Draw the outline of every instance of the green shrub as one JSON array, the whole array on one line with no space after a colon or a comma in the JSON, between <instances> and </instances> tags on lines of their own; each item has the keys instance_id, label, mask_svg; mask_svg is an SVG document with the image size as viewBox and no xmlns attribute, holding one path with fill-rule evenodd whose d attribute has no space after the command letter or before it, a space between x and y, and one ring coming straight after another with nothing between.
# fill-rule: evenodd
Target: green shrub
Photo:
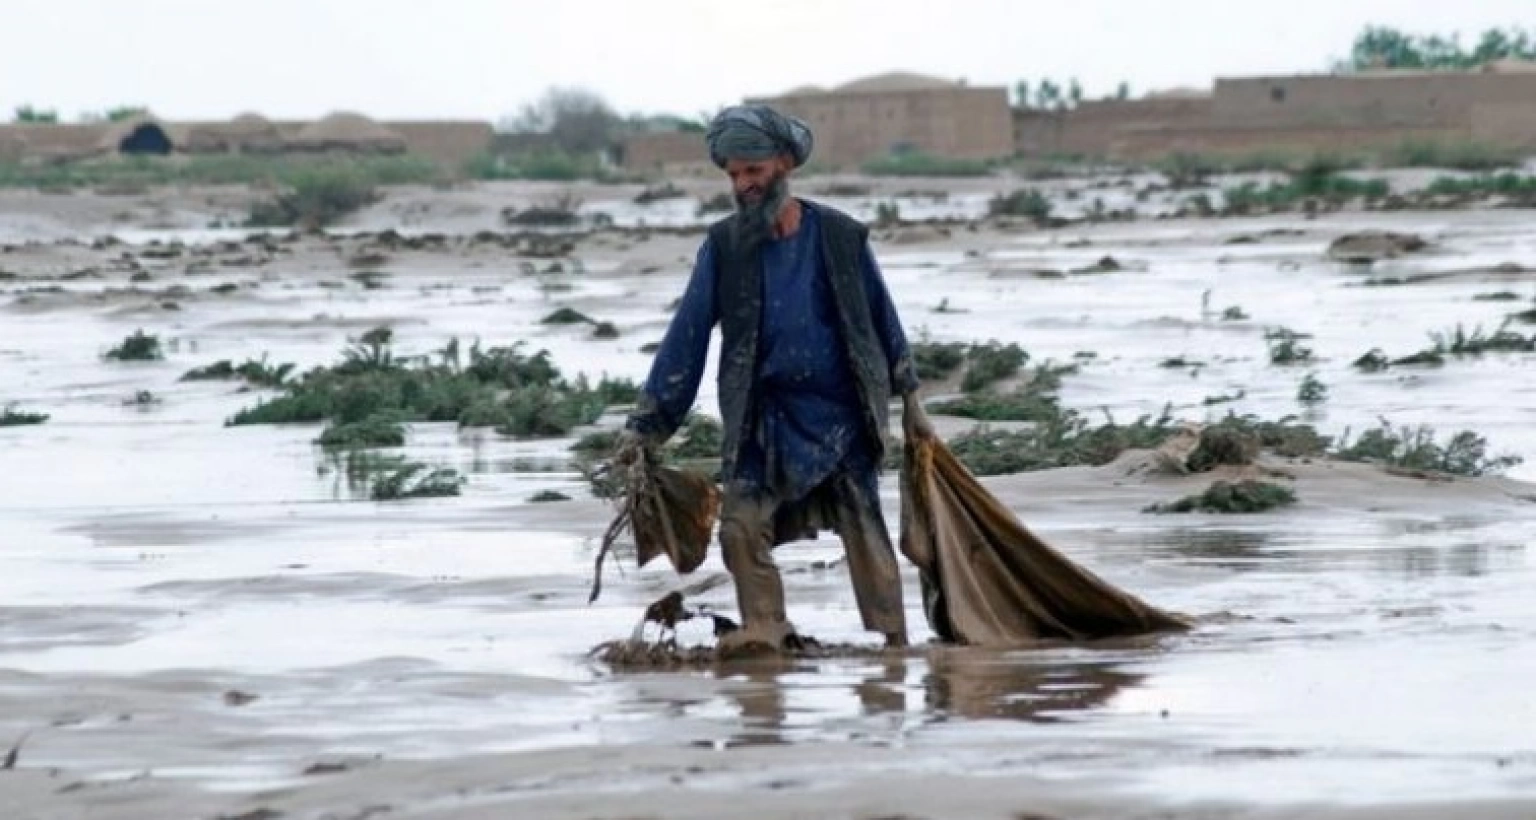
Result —
<instances>
[{"instance_id":1,"label":"green shrub","mask_svg":"<svg viewBox=\"0 0 1536 820\"><path fill-rule=\"evenodd\" d=\"M960 386L963 392L975 392L1003 379L1013 376L1028 360L1028 354L1014 342L1004 345L995 340L982 345L971 345L967 352L968 365Z\"/></svg>"},{"instance_id":2,"label":"green shrub","mask_svg":"<svg viewBox=\"0 0 1536 820\"><path fill-rule=\"evenodd\" d=\"M1048 197L1036 189L1028 188L1013 191L1007 194L997 194L988 202L988 214L992 216L1007 216L1026 217L1038 224L1044 224L1051 216L1052 205Z\"/></svg>"},{"instance_id":3,"label":"green shrub","mask_svg":"<svg viewBox=\"0 0 1536 820\"><path fill-rule=\"evenodd\" d=\"M1436 442L1433 429L1427 426L1412 428L1404 426L1399 427L1382 418L1379 427L1365 432L1353 443L1339 448L1335 455L1343 460L1373 462L1400 469L1426 471L1473 477L1500 473L1523 462L1522 457L1510 455L1488 458L1486 439L1468 430L1457 433L1444 445Z\"/></svg>"},{"instance_id":4,"label":"green shrub","mask_svg":"<svg viewBox=\"0 0 1536 820\"><path fill-rule=\"evenodd\" d=\"M927 381L945 379L965 362L967 345L961 342L941 343L926 341L912 343L911 348L915 369L919 379Z\"/></svg>"},{"instance_id":5,"label":"green shrub","mask_svg":"<svg viewBox=\"0 0 1536 820\"><path fill-rule=\"evenodd\" d=\"M674 458L685 459L699 459L720 457L723 447L723 426L719 421L711 417L694 413L689 416L676 442L671 448L671 454Z\"/></svg>"},{"instance_id":6,"label":"green shrub","mask_svg":"<svg viewBox=\"0 0 1536 820\"><path fill-rule=\"evenodd\" d=\"M389 412L381 412L358 421L346 422L334 421L324 429L317 443L326 448L349 447L385 447L402 446L405 442L405 431L396 414Z\"/></svg>"},{"instance_id":7,"label":"green shrub","mask_svg":"<svg viewBox=\"0 0 1536 820\"><path fill-rule=\"evenodd\" d=\"M1326 401L1329 389L1317 378L1316 374L1308 373L1298 387L1297 400L1303 405L1315 405Z\"/></svg>"},{"instance_id":8,"label":"green shrub","mask_svg":"<svg viewBox=\"0 0 1536 820\"><path fill-rule=\"evenodd\" d=\"M158 336L147 335L140 328L117 345L104 354L107 359L120 361L152 361L164 359L162 347Z\"/></svg>"},{"instance_id":9,"label":"green shrub","mask_svg":"<svg viewBox=\"0 0 1536 820\"><path fill-rule=\"evenodd\" d=\"M1175 513L1200 512L1242 514L1258 513L1293 504L1297 501L1294 491L1286 487L1270 483L1252 480L1245 480L1237 482L1217 481L1201 493L1185 497L1171 503L1151 505L1143 511L1150 513Z\"/></svg>"},{"instance_id":10,"label":"green shrub","mask_svg":"<svg viewBox=\"0 0 1536 820\"><path fill-rule=\"evenodd\" d=\"M936 157L914 152L897 154L868 162L862 167L865 173L872 176L926 177L976 177L987 176L992 173L992 166L985 161Z\"/></svg>"},{"instance_id":11,"label":"green shrub","mask_svg":"<svg viewBox=\"0 0 1536 820\"><path fill-rule=\"evenodd\" d=\"M47 414L16 411L14 403L6 404L0 412L0 427L35 425L44 423L51 417Z\"/></svg>"},{"instance_id":12,"label":"green shrub","mask_svg":"<svg viewBox=\"0 0 1536 820\"><path fill-rule=\"evenodd\" d=\"M373 180L355 168L338 166L314 168L289 180L289 190L270 200L258 203L252 207L247 223L251 227L295 226L310 229L324 227L377 201L380 197Z\"/></svg>"}]
</instances>

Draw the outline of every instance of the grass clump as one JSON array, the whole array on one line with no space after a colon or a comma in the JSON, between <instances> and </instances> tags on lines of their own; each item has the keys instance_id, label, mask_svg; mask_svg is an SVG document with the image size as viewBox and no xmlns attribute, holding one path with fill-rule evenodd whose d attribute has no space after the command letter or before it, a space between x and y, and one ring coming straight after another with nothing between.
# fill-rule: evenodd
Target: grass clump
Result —
<instances>
[{"instance_id":1,"label":"grass clump","mask_svg":"<svg viewBox=\"0 0 1536 820\"><path fill-rule=\"evenodd\" d=\"M448 497L460 495L465 479L454 470L446 468L431 468L423 462L403 461L391 469L379 473L372 478L368 497L375 501L403 500L417 498Z\"/></svg>"},{"instance_id":2,"label":"grass clump","mask_svg":"<svg viewBox=\"0 0 1536 820\"><path fill-rule=\"evenodd\" d=\"M355 168L346 166L315 168L288 181L289 190L272 199L254 204L246 224L252 227L295 227L314 229L333 224L340 219L377 201L381 197L373 180Z\"/></svg>"},{"instance_id":3,"label":"grass clump","mask_svg":"<svg viewBox=\"0 0 1536 820\"><path fill-rule=\"evenodd\" d=\"M545 316L540 320L541 324L551 325L590 324L595 324L594 320L579 311L569 307L561 307Z\"/></svg>"},{"instance_id":4,"label":"grass clump","mask_svg":"<svg viewBox=\"0 0 1536 820\"><path fill-rule=\"evenodd\" d=\"M1218 480L1200 494L1191 495L1165 504L1155 504L1145 508L1144 512L1157 514L1199 512L1235 514L1249 514L1263 512L1296 503L1295 491L1281 485L1253 480L1231 482Z\"/></svg>"},{"instance_id":5,"label":"grass clump","mask_svg":"<svg viewBox=\"0 0 1536 820\"><path fill-rule=\"evenodd\" d=\"M616 430L604 430L589 433L581 437L569 448L579 455L589 457L599 457L612 453L616 450L621 433Z\"/></svg>"},{"instance_id":6,"label":"grass clump","mask_svg":"<svg viewBox=\"0 0 1536 820\"><path fill-rule=\"evenodd\" d=\"M949 376L965 362L967 345L959 342L947 343L939 343L924 340L911 344L911 350L916 372L919 378L926 381L940 380Z\"/></svg>"},{"instance_id":7,"label":"grass clump","mask_svg":"<svg viewBox=\"0 0 1536 820\"><path fill-rule=\"evenodd\" d=\"M331 448L388 447L405 445L405 431L397 416L391 412L381 412L355 422L333 422L325 428L317 441L322 447Z\"/></svg>"},{"instance_id":8,"label":"grass clump","mask_svg":"<svg viewBox=\"0 0 1536 820\"><path fill-rule=\"evenodd\" d=\"M699 459L720 457L723 446L723 425L715 418L694 413L690 415L681 431L680 436L670 447L670 454L676 459Z\"/></svg>"},{"instance_id":9,"label":"grass clump","mask_svg":"<svg viewBox=\"0 0 1536 820\"><path fill-rule=\"evenodd\" d=\"M1341 174L1343 165L1327 157L1315 157L1290 172L1288 180L1261 186L1253 181L1224 189L1225 214L1239 216L1287 212L1303 208L1311 210L1321 207L1337 208L1354 201L1364 200L1368 205L1387 198L1391 192L1388 183L1381 179L1360 180Z\"/></svg>"},{"instance_id":10,"label":"grass clump","mask_svg":"<svg viewBox=\"0 0 1536 820\"><path fill-rule=\"evenodd\" d=\"M997 475L1080 465L1102 465L1112 461L1127 449L1155 447L1177 431L1166 408L1159 417L1143 416L1132 424L1122 425L1111 420L1095 427L1075 411L1062 410L1053 417L1041 420L1031 430L1005 431L980 426L947 442L950 449L971 472L978 476Z\"/></svg>"},{"instance_id":11,"label":"grass clump","mask_svg":"<svg viewBox=\"0 0 1536 820\"><path fill-rule=\"evenodd\" d=\"M1528 339L1520 333L1508 330L1507 322L1491 334L1485 334L1480 324L1469 333L1460 323L1452 330L1430 333L1434 351L1440 354L1459 357L1480 355L1487 352L1528 352L1536 349L1536 338Z\"/></svg>"},{"instance_id":12,"label":"grass clump","mask_svg":"<svg viewBox=\"0 0 1536 820\"><path fill-rule=\"evenodd\" d=\"M979 421L1035 421L1053 417L1059 410L1055 398L1026 387L1006 393L983 391L968 394L953 400L935 403L928 408L931 413L973 419Z\"/></svg>"},{"instance_id":13,"label":"grass clump","mask_svg":"<svg viewBox=\"0 0 1536 820\"><path fill-rule=\"evenodd\" d=\"M901 177L976 177L987 176L992 173L992 166L986 161L937 157L915 152L906 152L869 161L863 165L863 172L872 176Z\"/></svg>"},{"instance_id":14,"label":"grass clump","mask_svg":"<svg viewBox=\"0 0 1536 820\"><path fill-rule=\"evenodd\" d=\"M1308 373L1298 387L1297 398L1299 403L1310 406L1322 403L1327 400L1328 390L1326 385L1320 381L1314 373Z\"/></svg>"},{"instance_id":15,"label":"grass clump","mask_svg":"<svg viewBox=\"0 0 1536 820\"><path fill-rule=\"evenodd\" d=\"M1536 205L1536 176L1507 172L1498 174L1485 174L1473 177L1437 177L1424 189L1423 194L1430 197L1445 197L1461 199L1500 197L1511 205L1525 207Z\"/></svg>"},{"instance_id":16,"label":"grass clump","mask_svg":"<svg viewBox=\"0 0 1536 820\"><path fill-rule=\"evenodd\" d=\"M983 389L998 381L1013 376L1028 361L1029 355L1015 343L1004 345L995 340L982 345L971 345L966 354L968 364L960 386L963 392L975 392Z\"/></svg>"},{"instance_id":17,"label":"grass clump","mask_svg":"<svg viewBox=\"0 0 1536 820\"><path fill-rule=\"evenodd\" d=\"M997 194L988 202L988 215L995 217L1003 216L1024 217L1038 224L1044 224L1049 220L1053 206L1048 197L1037 189L1027 188L1013 191L1006 194Z\"/></svg>"},{"instance_id":18,"label":"grass clump","mask_svg":"<svg viewBox=\"0 0 1536 820\"><path fill-rule=\"evenodd\" d=\"M145 334L141 328L125 339L116 346L107 351L105 359L121 361L155 361L164 359L162 346L158 336Z\"/></svg>"},{"instance_id":19,"label":"grass clump","mask_svg":"<svg viewBox=\"0 0 1536 820\"><path fill-rule=\"evenodd\" d=\"M1267 421L1252 415L1239 416L1230 411L1226 417L1206 430L1225 429L1242 436L1256 439L1260 448L1271 451L1283 457L1296 458L1315 457L1325 455L1332 442L1331 437L1320 435L1314 426L1295 422L1295 416L1287 416L1275 421ZM1191 462L1196 462L1192 455Z\"/></svg>"},{"instance_id":20,"label":"grass clump","mask_svg":"<svg viewBox=\"0 0 1536 820\"><path fill-rule=\"evenodd\" d=\"M1504 147L1469 141L1450 142L1419 140L1406 140L1381 155L1380 160L1385 167L1413 168L1449 168L1467 171L1486 171L1519 166L1523 160L1520 152Z\"/></svg>"},{"instance_id":21,"label":"grass clump","mask_svg":"<svg viewBox=\"0 0 1536 820\"><path fill-rule=\"evenodd\" d=\"M1379 372L1386 369L1390 366L1390 361L1379 348L1373 348L1352 362L1352 366L1364 372Z\"/></svg>"},{"instance_id":22,"label":"grass clump","mask_svg":"<svg viewBox=\"0 0 1536 820\"><path fill-rule=\"evenodd\" d=\"M1313 351L1309 348L1302 345L1294 338L1282 338L1269 341L1269 358L1271 363L1277 365L1290 365L1308 363L1313 360Z\"/></svg>"},{"instance_id":23,"label":"grass clump","mask_svg":"<svg viewBox=\"0 0 1536 820\"><path fill-rule=\"evenodd\" d=\"M1511 291L1498 291L1475 294L1472 298L1475 301L1502 302L1513 301L1521 301L1521 295Z\"/></svg>"},{"instance_id":24,"label":"grass clump","mask_svg":"<svg viewBox=\"0 0 1536 820\"><path fill-rule=\"evenodd\" d=\"M1355 442L1339 448L1335 454L1339 459L1376 463L1393 468L1474 477L1501 473L1523 462L1522 457L1511 455L1488 458L1486 438L1468 430L1459 432L1443 445L1436 441L1433 429L1427 426L1395 426L1385 419L1381 419L1379 427L1365 432Z\"/></svg>"},{"instance_id":25,"label":"grass clump","mask_svg":"<svg viewBox=\"0 0 1536 820\"><path fill-rule=\"evenodd\" d=\"M295 368L294 363L285 363L271 366L264 355L260 361L251 359L237 366L230 360L221 360L212 364L190 370L180 377L179 381L218 380L242 379L252 386L273 388L280 387Z\"/></svg>"},{"instance_id":26,"label":"grass clump","mask_svg":"<svg viewBox=\"0 0 1536 820\"><path fill-rule=\"evenodd\" d=\"M0 427L35 425L45 423L51 416L47 414L17 411L15 403L8 403L0 411Z\"/></svg>"}]
</instances>

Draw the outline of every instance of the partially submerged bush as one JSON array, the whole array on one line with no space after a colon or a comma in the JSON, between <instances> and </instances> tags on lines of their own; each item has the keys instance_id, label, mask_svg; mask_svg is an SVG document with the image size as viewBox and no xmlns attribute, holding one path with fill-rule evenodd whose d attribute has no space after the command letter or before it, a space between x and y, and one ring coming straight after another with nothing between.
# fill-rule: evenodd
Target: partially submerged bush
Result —
<instances>
[{"instance_id":1,"label":"partially submerged bush","mask_svg":"<svg viewBox=\"0 0 1536 820\"><path fill-rule=\"evenodd\" d=\"M595 324L594 320L579 311L569 307L561 307L545 316L540 320L541 324L556 325L578 324L582 323Z\"/></svg>"},{"instance_id":2,"label":"partially submerged bush","mask_svg":"<svg viewBox=\"0 0 1536 820\"><path fill-rule=\"evenodd\" d=\"M1314 373L1308 373L1298 387L1297 398L1298 402L1305 405L1314 405L1326 401L1328 393L1328 387L1320 381Z\"/></svg>"},{"instance_id":3,"label":"partially submerged bush","mask_svg":"<svg viewBox=\"0 0 1536 820\"><path fill-rule=\"evenodd\" d=\"M252 386L263 387L280 387L296 366L292 363L270 365L265 356L260 360L249 360L237 366L230 360L221 360L210 365L192 369L181 376L180 381L215 380L223 380L242 379Z\"/></svg>"},{"instance_id":4,"label":"partially submerged bush","mask_svg":"<svg viewBox=\"0 0 1536 820\"><path fill-rule=\"evenodd\" d=\"M1395 426L1383 418L1379 427L1365 432L1354 443L1341 447L1334 455L1345 460L1372 462L1399 469L1434 472L1474 477L1501 473L1523 461L1520 456L1506 455L1490 459L1487 455L1487 443L1485 438L1469 430L1458 432L1444 445L1436 442L1433 429L1427 426Z\"/></svg>"},{"instance_id":5,"label":"partially submerged bush","mask_svg":"<svg viewBox=\"0 0 1536 820\"><path fill-rule=\"evenodd\" d=\"M398 500L421 498L459 496L466 480L453 469L443 468L432 468L422 462L402 462L392 470L378 474L371 481L370 498L375 501Z\"/></svg>"},{"instance_id":6,"label":"partially submerged bush","mask_svg":"<svg viewBox=\"0 0 1536 820\"><path fill-rule=\"evenodd\" d=\"M939 343L928 341L921 341L911 344L911 350L917 375L922 380L938 380L948 377L965 362L967 345L961 342Z\"/></svg>"},{"instance_id":7,"label":"partially submerged bush","mask_svg":"<svg viewBox=\"0 0 1536 820\"><path fill-rule=\"evenodd\" d=\"M949 441L950 450L975 474L982 476L1022 472L1078 465L1101 465L1112 461L1127 449L1155 447L1177 431L1167 410L1159 417L1144 416L1131 425L1121 425L1111 421L1094 427L1074 411L1064 410L1052 418L1039 421L1031 430L1005 431L980 426Z\"/></svg>"},{"instance_id":8,"label":"partially submerged bush","mask_svg":"<svg viewBox=\"0 0 1536 820\"><path fill-rule=\"evenodd\" d=\"M1449 168L1468 171L1483 171L1520 166L1523 160L1520 152L1505 147L1469 141L1453 141L1405 140L1384 153L1380 160L1385 167L1412 168Z\"/></svg>"},{"instance_id":9,"label":"partially submerged bush","mask_svg":"<svg viewBox=\"0 0 1536 820\"><path fill-rule=\"evenodd\" d=\"M107 351L104 357L110 360L127 361L149 361L162 360L164 356L159 336L145 334L141 328L129 336L116 346Z\"/></svg>"},{"instance_id":10,"label":"partially submerged bush","mask_svg":"<svg viewBox=\"0 0 1536 820\"><path fill-rule=\"evenodd\" d=\"M864 164L863 173L874 176L949 177L974 177L991 175L992 168L986 161L937 157L919 153L909 152L873 160Z\"/></svg>"},{"instance_id":11,"label":"partially submerged bush","mask_svg":"<svg viewBox=\"0 0 1536 820\"><path fill-rule=\"evenodd\" d=\"M400 358L392 353L392 335L383 328L371 331L344 350L343 361L330 367L319 367L282 384L283 393L238 412L229 424L333 421L339 428L332 436L343 436L339 426L362 422L388 414L398 422L452 421L464 426L489 426L514 436L563 436L575 427L595 421L614 396L625 393L625 383L608 381L606 388L592 389L583 377L567 381L550 361L546 350L529 356L520 344L482 350L477 342L469 348L468 362L462 360L456 339L436 355L441 361L434 362L425 357Z\"/></svg>"},{"instance_id":12,"label":"partially submerged bush","mask_svg":"<svg viewBox=\"0 0 1536 820\"><path fill-rule=\"evenodd\" d=\"M1305 364L1312 361L1312 349L1295 340L1300 336L1277 336L1269 339L1269 364Z\"/></svg>"},{"instance_id":13,"label":"partially submerged bush","mask_svg":"<svg viewBox=\"0 0 1536 820\"><path fill-rule=\"evenodd\" d=\"M382 412L358 421L350 422L334 422L325 428L317 441L321 446L329 448L346 447L381 447L402 446L405 442L405 430L394 412Z\"/></svg>"},{"instance_id":14,"label":"partially submerged bush","mask_svg":"<svg viewBox=\"0 0 1536 820\"><path fill-rule=\"evenodd\" d=\"M14 402L6 405L0 411L0 427L35 425L44 423L51 417L47 414L16 411Z\"/></svg>"},{"instance_id":15,"label":"partially submerged bush","mask_svg":"<svg viewBox=\"0 0 1536 820\"><path fill-rule=\"evenodd\" d=\"M1389 360L1379 348L1373 348L1353 362L1352 366L1364 372L1377 372L1389 368Z\"/></svg>"},{"instance_id":16,"label":"partially submerged bush","mask_svg":"<svg viewBox=\"0 0 1536 820\"><path fill-rule=\"evenodd\" d=\"M1051 418L1059 414L1060 409L1054 397L1031 385L1003 393L987 390L970 393L950 401L934 403L928 408L932 413L974 419L980 421L1033 421Z\"/></svg>"},{"instance_id":17,"label":"partially submerged bush","mask_svg":"<svg viewBox=\"0 0 1536 820\"><path fill-rule=\"evenodd\" d=\"M1232 482L1218 480L1201 493L1185 497L1171 503L1151 505L1142 511L1150 513L1179 513L1198 512L1248 514L1262 512L1296 503L1296 495L1290 488L1271 483L1252 480Z\"/></svg>"},{"instance_id":18,"label":"partially submerged bush","mask_svg":"<svg viewBox=\"0 0 1536 820\"><path fill-rule=\"evenodd\" d=\"M1007 194L997 194L988 202L988 216L1006 216L1025 217L1038 224L1044 224L1050 219L1052 204L1047 196L1036 189L1028 188L1013 191Z\"/></svg>"},{"instance_id":19,"label":"partially submerged bush","mask_svg":"<svg viewBox=\"0 0 1536 820\"><path fill-rule=\"evenodd\" d=\"M260 202L252 207L247 223L251 227L298 227L312 229L326 226L377 201L380 197L372 179L350 166L316 167L291 179L290 190L271 200Z\"/></svg>"},{"instance_id":20,"label":"partially submerged bush","mask_svg":"<svg viewBox=\"0 0 1536 820\"><path fill-rule=\"evenodd\" d=\"M697 414L691 414L671 449L671 454L677 459L698 459L720 457L723 446L723 425L717 420L708 416Z\"/></svg>"},{"instance_id":21,"label":"partially submerged bush","mask_svg":"<svg viewBox=\"0 0 1536 820\"><path fill-rule=\"evenodd\" d=\"M1281 456L1295 458L1320 456L1325 454L1332 442L1331 438L1319 434L1314 426L1296 423L1294 416L1286 416L1276 421L1266 421L1252 415L1238 416L1230 411L1227 416L1212 427L1222 427L1247 435L1257 437L1260 447Z\"/></svg>"},{"instance_id":22,"label":"partially submerged bush","mask_svg":"<svg viewBox=\"0 0 1536 820\"><path fill-rule=\"evenodd\" d=\"M967 352L968 365L960 386L964 392L975 392L1003 379L1013 376L1028 361L1029 355L1015 343L1003 344L993 341L983 345L972 345Z\"/></svg>"}]
</instances>

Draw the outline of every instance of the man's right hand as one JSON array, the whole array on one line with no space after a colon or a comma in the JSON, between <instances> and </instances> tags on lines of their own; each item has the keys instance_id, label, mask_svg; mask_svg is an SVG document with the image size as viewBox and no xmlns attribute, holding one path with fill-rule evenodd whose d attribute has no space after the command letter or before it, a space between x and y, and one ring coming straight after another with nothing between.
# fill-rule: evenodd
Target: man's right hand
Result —
<instances>
[{"instance_id":1,"label":"man's right hand","mask_svg":"<svg viewBox=\"0 0 1536 820\"><path fill-rule=\"evenodd\" d=\"M647 457L650 446L648 438L638 432L630 429L626 429L621 432L614 452L613 461L617 466L629 467Z\"/></svg>"}]
</instances>

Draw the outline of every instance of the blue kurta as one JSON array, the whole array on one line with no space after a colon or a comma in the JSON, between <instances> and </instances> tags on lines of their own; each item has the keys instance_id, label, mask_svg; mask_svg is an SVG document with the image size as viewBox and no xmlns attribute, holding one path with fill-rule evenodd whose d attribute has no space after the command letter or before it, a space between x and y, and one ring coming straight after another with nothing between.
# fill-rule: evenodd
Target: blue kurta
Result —
<instances>
[{"instance_id":1,"label":"blue kurta","mask_svg":"<svg viewBox=\"0 0 1536 820\"><path fill-rule=\"evenodd\" d=\"M767 241L762 248L763 297L754 392L756 399L741 445L735 475L723 477L743 489L768 491L782 502L796 502L840 469L849 471L873 494L877 464L840 326L840 319L821 252L820 221L814 206L807 204L798 230L791 236ZM715 249L707 239L699 251L693 275L656 357L644 389L654 400L663 425L671 429L681 422L693 404L706 362L710 335L718 317ZM865 293L888 361L897 362L908 354L907 341L872 253L866 248L861 255ZM658 425L639 418L636 425L643 432L653 432Z\"/></svg>"}]
</instances>

